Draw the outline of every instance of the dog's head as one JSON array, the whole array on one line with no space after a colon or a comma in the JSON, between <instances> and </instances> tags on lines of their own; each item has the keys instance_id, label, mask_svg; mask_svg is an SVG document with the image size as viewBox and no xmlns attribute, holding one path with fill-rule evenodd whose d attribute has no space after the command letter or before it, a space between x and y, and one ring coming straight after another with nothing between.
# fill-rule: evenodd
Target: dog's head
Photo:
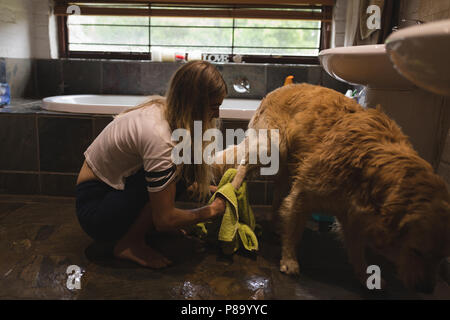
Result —
<instances>
[{"instance_id":1,"label":"dog's head","mask_svg":"<svg viewBox=\"0 0 450 320\"><path fill-rule=\"evenodd\" d=\"M433 174L421 174L411 179L406 179L399 187L397 191L391 194L384 209L383 221L379 226L379 232L375 240L377 251L394 263L397 269L398 277L406 287L425 293L432 293L435 287L439 265L445 257L450 256L450 199L445 183L441 178Z\"/></svg>"}]
</instances>

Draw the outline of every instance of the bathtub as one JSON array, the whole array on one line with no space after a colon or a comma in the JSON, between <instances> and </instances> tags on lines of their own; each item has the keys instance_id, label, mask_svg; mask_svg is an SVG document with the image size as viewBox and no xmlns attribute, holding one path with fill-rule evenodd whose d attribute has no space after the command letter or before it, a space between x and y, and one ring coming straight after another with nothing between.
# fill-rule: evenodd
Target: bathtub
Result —
<instances>
[{"instance_id":1,"label":"bathtub","mask_svg":"<svg viewBox=\"0 0 450 320\"><path fill-rule=\"evenodd\" d=\"M146 100L148 96L114 95L66 95L64 96L58 96L48 97L43 99L43 109L50 111L89 114L103 114L114 115L139 104ZM220 108L220 118L227 119L232 119L249 120L253 115L260 104L261 100L247 99L233 99L224 99L223 103Z\"/></svg>"}]
</instances>

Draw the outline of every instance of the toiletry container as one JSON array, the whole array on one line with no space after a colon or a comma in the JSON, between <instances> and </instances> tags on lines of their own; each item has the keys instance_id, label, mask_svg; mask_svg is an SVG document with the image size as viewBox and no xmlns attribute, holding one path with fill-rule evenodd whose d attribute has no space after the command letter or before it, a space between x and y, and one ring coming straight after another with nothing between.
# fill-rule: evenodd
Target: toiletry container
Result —
<instances>
[{"instance_id":1,"label":"toiletry container","mask_svg":"<svg viewBox=\"0 0 450 320\"><path fill-rule=\"evenodd\" d=\"M291 75L286 77L284 82L284 86L291 84L293 84L293 82L294 76Z\"/></svg>"},{"instance_id":2,"label":"toiletry container","mask_svg":"<svg viewBox=\"0 0 450 320\"><path fill-rule=\"evenodd\" d=\"M8 84L6 83L0 83L0 106L7 105L10 103L10 88Z\"/></svg>"},{"instance_id":3,"label":"toiletry container","mask_svg":"<svg viewBox=\"0 0 450 320\"><path fill-rule=\"evenodd\" d=\"M198 51L193 51L195 52L189 52L187 56L188 60L188 61L201 60L202 60L202 53Z\"/></svg>"},{"instance_id":4,"label":"toiletry container","mask_svg":"<svg viewBox=\"0 0 450 320\"><path fill-rule=\"evenodd\" d=\"M162 61L162 51L159 49L155 49L151 51L151 61L160 62Z\"/></svg>"}]
</instances>

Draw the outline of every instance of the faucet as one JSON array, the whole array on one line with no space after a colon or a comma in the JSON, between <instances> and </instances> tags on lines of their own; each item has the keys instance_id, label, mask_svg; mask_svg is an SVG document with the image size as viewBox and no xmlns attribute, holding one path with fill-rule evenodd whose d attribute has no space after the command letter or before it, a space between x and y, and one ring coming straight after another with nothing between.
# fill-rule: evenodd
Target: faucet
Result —
<instances>
[{"instance_id":1,"label":"faucet","mask_svg":"<svg viewBox=\"0 0 450 320\"><path fill-rule=\"evenodd\" d=\"M250 93L250 84L247 78L243 77L245 78L240 78L235 80L233 84L233 87L236 92L241 93Z\"/></svg>"}]
</instances>

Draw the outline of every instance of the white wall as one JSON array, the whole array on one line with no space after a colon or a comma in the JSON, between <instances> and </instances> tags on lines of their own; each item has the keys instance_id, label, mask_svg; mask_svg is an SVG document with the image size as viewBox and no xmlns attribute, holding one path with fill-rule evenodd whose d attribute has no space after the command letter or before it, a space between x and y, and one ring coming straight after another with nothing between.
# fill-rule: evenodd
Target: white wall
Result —
<instances>
[{"instance_id":1,"label":"white wall","mask_svg":"<svg viewBox=\"0 0 450 320\"><path fill-rule=\"evenodd\" d=\"M332 40L331 47L340 47L344 46L345 35L346 23L347 0L336 0L335 5L333 10L332 33Z\"/></svg>"},{"instance_id":2,"label":"white wall","mask_svg":"<svg viewBox=\"0 0 450 320\"><path fill-rule=\"evenodd\" d=\"M49 23L55 18L50 16L52 11L51 6L51 2L48 0L32 0L33 16L33 22L34 28L33 32L32 37L33 58L40 58L45 59L52 58L56 58L57 49L54 45L52 46L56 48L52 48L51 41L54 44L56 37L56 24ZM52 33L52 25L54 29Z\"/></svg>"},{"instance_id":3,"label":"white wall","mask_svg":"<svg viewBox=\"0 0 450 320\"><path fill-rule=\"evenodd\" d=\"M0 0L0 57L13 58L57 58L57 34L55 18L50 16L51 10L51 0Z\"/></svg>"},{"instance_id":4,"label":"white wall","mask_svg":"<svg viewBox=\"0 0 450 320\"><path fill-rule=\"evenodd\" d=\"M17 58L32 58L32 0L0 0L0 57Z\"/></svg>"}]
</instances>

